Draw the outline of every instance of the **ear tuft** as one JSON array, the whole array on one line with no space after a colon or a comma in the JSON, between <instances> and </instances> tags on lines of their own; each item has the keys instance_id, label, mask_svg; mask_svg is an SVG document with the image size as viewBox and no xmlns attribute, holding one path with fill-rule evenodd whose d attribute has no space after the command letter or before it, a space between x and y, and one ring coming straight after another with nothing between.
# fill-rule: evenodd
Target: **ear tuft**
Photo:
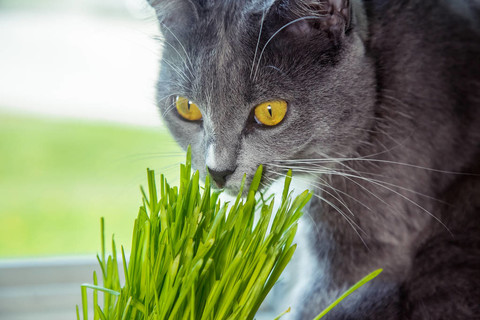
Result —
<instances>
[{"instance_id":1,"label":"ear tuft","mask_svg":"<svg viewBox=\"0 0 480 320\"><path fill-rule=\"evenodd\" d=\"M197 9L193 2L189 0L147 0L148 3L155 9L158 20L162 29L185 30L189 28L189 26L193 25L192 21L198 18L198 14Z\"/></svg>"},{"instance_id":2,"label":"ear tuft","mask_svg":"<svg viewBox=\"0 0 480 320\"><path fill-rule=\"evenodd\" d=\"M330 29L337 29L343 33L348 30L350 26L351 18L351 8L349 0L327 0L329 6L328 9L326 24Z\"/></svg>"},{"instance_id":3,"label":"ear tuft","mask_svg":"<svg viewBox=\"0 0 480 320\"><path fill-rule=\"evenodd\" d=\"M351 15L351 9L350 0L296 0L288 2L287 6L292 14L298 21L289 26L287 30L299 36L307 36L315 30L323 30L329 32L338 40L342 38L350 27Z\"/></svg>"}]
</instances>

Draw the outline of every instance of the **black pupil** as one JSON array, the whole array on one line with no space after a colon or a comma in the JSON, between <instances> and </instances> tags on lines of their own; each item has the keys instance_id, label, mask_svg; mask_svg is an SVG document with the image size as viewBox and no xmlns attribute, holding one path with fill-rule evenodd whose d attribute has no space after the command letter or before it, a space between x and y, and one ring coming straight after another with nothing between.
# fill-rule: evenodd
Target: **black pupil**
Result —
<instances>
[{"instance_id":1,"label":"black pupil","mask_svg":"<svg viewBox=\"0 0 480 320\"><path fill-rule=\"evenodd\" d=\"M189 101L188 100L187 107L188 111L190 111L191 106L191 102Z\"/></svg>"},{"instance_id":2,"label":"black pupil","mask_svg":"<svg viewBox=\"0 0 480 320\"><path fill-rule=\"evenodd\" d=\"M267 109L268 111L271 117L272 117L272 108L269 104L267 107Z\"/></svg>"}]
</instances>

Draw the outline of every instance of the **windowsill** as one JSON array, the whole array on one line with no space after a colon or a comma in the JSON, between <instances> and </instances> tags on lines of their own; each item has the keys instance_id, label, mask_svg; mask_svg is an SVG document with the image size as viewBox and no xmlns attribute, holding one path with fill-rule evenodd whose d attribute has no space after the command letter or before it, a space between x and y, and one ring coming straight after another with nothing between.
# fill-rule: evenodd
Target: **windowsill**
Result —
<instances>
[{"instance_id":1,"label":"windowsill","mask_svg":"<svg viewBox=\"0 0 480 320\"><path fill-rule=\"evenodd\" d=\"M26 259L16 259L0 260L0 319L17 320L56 320L75 319L75 305L81 306L81 297L80 284L85 283L92 283L93 271L100 275L100 270L97 260L92 256L72 256ZM258 312L256 319L261 320L273 319L274 315L267 312ZM90 303L92 299L91 290L88 290Z\"/></svg>"},{"instance_id":2,"label":"windowsill","mask_svg":"<svg viewBox=\"0 0 480 320\"><path fill-rule=\"evenodd\" d=\"M12 320L40 320L44 319L56 320L75 319L75 305L81 305L81 298L80 285L86 282L91 283L93 270L99 271L98 263L93 256L67 256L61 257L26 259L16 259L0 260L0 318Z\"/></svg>"}]
</instances>

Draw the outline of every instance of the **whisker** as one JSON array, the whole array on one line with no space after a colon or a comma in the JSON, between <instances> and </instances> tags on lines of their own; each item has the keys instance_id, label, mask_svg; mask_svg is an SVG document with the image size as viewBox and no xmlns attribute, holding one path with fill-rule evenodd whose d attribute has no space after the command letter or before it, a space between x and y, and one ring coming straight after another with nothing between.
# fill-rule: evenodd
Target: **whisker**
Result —
<instances>
[{"instance_id":1,"label":"whisker","mask_svg":"<svg viewBox=\"0 0 480 320\"><path fill-rule=\"evenodd\" d=\"M167 60L162 58L162 61L170 67L183 81L187 82L189 81L189 77L179 68L175 66Z\"/></svg>"},{"instance_id":2,"label":"whisker","mask_svg":"<svg viewBox=\"0 0 480 320\"><path fill-rule=\"evenodd\" d=\"M184 91L188 91L189 89L184 85L177 81L173 81L169 80L160 79L156 81L157 85L161 83L164 84L165 84L171 87L177 87L183 89Z\"/></svg>"},{"instance_id":3,"label":"whisker","mask_svg":"<svg viewBox=\"0 0 480 320\"><path fill-rule=\"evenodd\" d=\"M430 196L402 186L386 182L381 180L370 178L366 178L360 174L360 172L354 169L343 161L336 161L338 164L344 167L349 171L353 172L360 177L364 179L369 179L376 182L381 183L395 187L405 191L410 192L415 194L432 200L439 201L439 200L435 198ZM389 177L384 176L380 174L380 177L388 179Z\"/></svg>"},{"instance_id":4,"label":"whisker","mask_svg":"<svg viewBox=\"0 0 480 320\"><path fill-rule=\"evenodd\" d=\"M295 170L299 172L310 173L329 174L333 174L345 177L346 178L356 178L372 183L374 183L383 187L388 186L395 188L432 200L445 204L445 202L431 196L399 185L376 179L372 178L368 178L361 175L353 175L345 172L339 171L336 169L332 169L325 167L319 170L319 169L307 167L294 166ZM283 168L289 168L293 166L291 166L272 165ZM347 168L349 167L344 164ZM388 178L383 176L381 177Z\"/></svg>"},{"instance_id":5,"label":"whisker","mask_svg":"<svg viewBox=\"0 0 480 320\"><path fill-rule=\"evenodd\" d=\"M320 17L316 16L308 16L304 17L298 18L292 21L291 21L280 28L269 38L263 47L259 56L253 79L255 81L258 71L260 64L261 59L266 48L270 42L276 35L289 26L295 23L303 20L312 19L321 19Z\"/></svg>"},{"instance_id":6,"label":"whisker","mask_svg":"<svg viewBox=\"0 0 480 320\"><path fill-rule=\"evenodd\" d=\"M382 98L384 98L392 101L396 103L397 103L403 107L408 110L412 108L407 104L399 99L392 96L386 94L382 94ZM410 120L414 120L413 119L412 115L407 114L397 109L390 109L390 110L403 117Z\"/></svg>"},{"instance_id":7,"label":"whisker","mask_svg":"<svg viewBox=\"0 0 480 320\"><path fill-rule=\"evenodd\" d=\"M176 103L174 102L172 103L168 106L167 106L165 110L162 114L162 117L166 117L167 114L173 110L175 110L176 106Z\"/></svg>"},{"instance_id":8,"label":"whisker","mask_svg":"<svg viewBox=\"0 0 480 320\"><path fill-rule=\"evenodd\" d=\"M254 57L252 63L250 75L250 80L252 77L252 76L255 64L256 57L260 42L263 29L264 20L266 12L266 10L264 10L262 16L261 22L260 29L259 33L255 50Z\"/></svg>"},{"instance_id":9,"label":"whisker","mask_svg":"<svg viewBox=\"0 0 480 320\"><path fill-rule=\"evenodd\" d=\"M358 232L357 228L365 234L367 233L360 227L349 217L341 210L335 205L333 203L329 201L317 194L313 194L315 197L326 203L336 210L347 222L352 228L367 249L368 250L370 249L369 248L367 244L359 232Z\"/></svg>"},{"instance_id":10,"label":"whisker","mask_svg":"<svg viewBox=\"0 0 480 320\"><path fill-rule=\"evenodd\" d=\"M127 156L120 159L123 160L133 162L137 162L146 160L157 159L166 159L175 158L182 159L184 155L179 153L180 154L166 155L135 155Z\"/></svg>"},{"instance_id":11,"label":"whisker","mask_svg":"<svg viewBox=\"0 0 480 320\"><path fill-rule=\"evenodd\" d=\"M330 192L323 188L329 184L324 184L316 182L312 185L322 190L322 192L326 192L329 195L336 200L345 207L348 212L353 216L355 216L354 214L343 200L341 200L341 198L337 193L338 197L334 195ZM287 177L285 176L287 175L280 172L277 172L275 173L283 177ZM301 177L295 177L295 179L303 181L307 181L306 179L302 179ZM320 180L324 181L323 179Z\"/></svg>"},{"instance_id":12,"label":"whisker","mask_svg":"<svg viewBox=\"0 0 480 320\"><path fill-rule=\"evenodd\" d=\"M393 207L371 191L352 179L356 178L380 187L385 189L399 196L408 202L420 209L439 223L451 234L453 234L448 227L437 217L425 208L413 200L397 191L389 187L397 188L422 196L435 200L440 201L432 197L428 196L407 188L386 182L346 173L340 172L339 172L332 169L328 170L319 170L315 171L316 173L334 175L342 176L343 177L354 183L386 205L390 207L398 213L398 211ZM294 167L295 171L306 172L306 173L313 172L309 168L305 169L299 169L298 167Z\"/></svg>"},{"instance_id":13,"label":"whisker","mask_svg":"<svg viewBox=\"0 0 480 320\"><path fill-rule=\"evenodd\" d=\"M412 204L426 213L435 220L439 223L452 235L454 235L453 234L447 226L437 217L429 211L411 199L395 190L379 182L375 181L375 179L370 179L359 176L351 175L343 173L339 173L332 170L331 174L337 174L341 176L347 177L348 176L355 178L361 179L365 181L379 186L399 196L405 200ZM412 190L406 189L406 191L415 192ZM393 185L398 188L402 188L401 186L397 186ZM382 182L384 183L388 185L388 183Z\"/></svg>"},{"instance_id":14,"label":"whisker","mask_svg":"<svg viewBox=\"0 0 480 320\"><path fill-rule=\"evenodd\" d=\"M394 210L396 211L394 207L393 207L382 199L377 195L368 189L367 188L351 178L340 173L335 173L335 172L331 170L321 172L317 171L315 173L325 174L328 175L335 174L343 177L350 181L371 195L384 204L390 207ZM301 169L294 167L295 172L301 172L310 173L311 171L307 169Z\"/></svg>"},{"instance_id":15,"label":"whisker","mask_svg":"<svg viewBox=\"0 0 480 320\"><path fill-rule=\"evenodd\" d=\"M155 103L158 105L164 100L169 98L171 97L170 93L169 95L165 95L164 97L156 99Z\"/></svg>"},{"instance_id":16,"label":"whisker","mask_svg":"<svg viewBox=\"0 0 480 320\"><path fill-rule=\"evenodd\" d=\"M165 24L161 23L164 28L169 31L179 44L185 54L186 58L188 61L188 62L187 64L185 59L184 62L184 63L191 75L194 76L193 71L192 73L193 65L193 64L183 44L182 43L172 30L168 28ZM175 47L174 47L166 41L164 41L168 44L176 51L178 55L182 58L181 54L177 51ZM188 63L190 64L189 66Z\"/></svg>"},{"instance_id":17,"label":"whisker","mask_svg":"<svg viewBox=\"0 0 480 320\"><path fill-rule=\"evenodd\" d=\"M338 193L340 193L348 197L354 201L361 205L368 210L373 212L373 210L362 202L351 195L339 189L334 187L330 184L324 179L320 178L324 183L327 188L334 190L334 191L338 196ZM311 173L309 174L312 176L318 177L315 174Z\"/></svg>"},{"instance_id":18,"label":"whisker","mask_svg":"<svg viewBox=\"0 0 480 320\"><path fill-rule=\"evenodd\" d=\"M342 210L340 208L330 201L319 195L313 192L313 196L319 199L327 204L340 214L352 228L367 249L368 250L370 249L369 248L367 244L361 235L358 230L362 231L366 236L368 234L351 218ZM275 181L274 180L274 179L267 177L267 179Z\"/></svg>"},{"instance_id":19,"label":"whisker","mask_svg":"<svg viewBox=\"0 0 480 320\"><path fill-rule=\"evenodd\" d=\"M305 164L322 163L340 162L349 161L359 161L374 162L383 163L402 166L408 167L430 171L439 173L457 175L480 176L480 174L459 172L442 170L430 168L418 165L411 164L388 160L374 159L370 159L365 157L349 158L339 158L317 159L305 159L283 160L272 160L278 162L301 163Z\"/></svg>"}]
</instances>

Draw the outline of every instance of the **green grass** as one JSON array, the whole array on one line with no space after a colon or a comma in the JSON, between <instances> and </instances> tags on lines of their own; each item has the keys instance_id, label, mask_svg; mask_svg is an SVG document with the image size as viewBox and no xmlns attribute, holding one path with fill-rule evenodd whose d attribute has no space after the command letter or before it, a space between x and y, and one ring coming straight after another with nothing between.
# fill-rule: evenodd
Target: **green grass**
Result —
<instances>
[{"instance_id":1,"label":"green grass","mask_svg":"<svg viewBox=\"0 0 480 320\"><path fill-rule=\"evenodd\" d=\"M260 306L292 257L297 245L293 243L302 209L312 196L307 190L292 199L290 191L291 170L287 175L282 193L268 199L256 196L262 173L262 165L257 170L244 199L241 189L236 199L230 203L219 200L219 192L211 190L209 176L205 182L205 187L200 187L198 171L191 174L191 159L189 150L186 163L180 165L180 186L170 185L162 174L157 185L153 170L147 170L148 188L146 192L142 187L143 201L133 228L131 252L126 251L121 247L121 259L117 256L116 242L112 238L112 254L107 257L103 217L101 221L101 253L97 256L101 269L100 276L93 272L93 284L81 285L82 306L76 308L77 319L89 320L87 289L93 290L93 320L133 319L172 320L253 320ZM383 270L379 269L366 276L337 299L313 320L319 320L333 308L357 289L377 276ZM121 284L119 264L123 266L125 282ZM274 198L281 204L274 213ZM279 320L291 308L274 319ZM254 223L255 211L258 215L258 222Z\"/></svg>"},{"instance_id":2,"label":"green grass","mask_svg":"<svg viewBox=\"0 0 480 320\"><path fill-rule=\"evenodd\" d=\"M184 155L166 131L73 121L0 114L0 257L42 256L46 255L95 253L98 245L98 219L103 215L109 222L108 227L115 231L116 238L123 243L129 243L132 225L138 206L138 187L144 180L144 169L148 167L164 172L173 182L178 181L177 164L184 159Z\"/></svg>"},{"instance_id":3,"label":"green grass","mask_svg":"<svg viewBox=\"0 0 480 320\"><path fill-rule=\"evenodd\" d=\"M291 181L291 172L287 176L278 211L274 212L273 199L269 202L258 201L256 196L263 168L259 168L248 190L248 196L242 200L240 191L234 203L223 203L218 197L220 192L211 190L208 177L203 188L199 186L199 171L192 174L190 153L188 151L186 165L181 165L180 186L170 186L162 175L157 188L153 171L148 170L148 188L146 192L142 189L143 203L135 220L131 252L125 256L123 246L121 251L126 280L123 288L120 283L115 241L112 245L112 254L106 259L103 225L102 221L102 253L98 257L102 271L103 287L98 287L95 272L93 285L82 285L82 311L84 320L88 320L86 288L94 288L94 319L154 319L158 320L169 319L198 319L211 320L238 319L253 320L260 305L293 255L296 246L293 242L302 209L312 196L306 191L292 199L288 189ZM104 292L103 309L97 302L96 289ZM255 210L260 214L258 223L254 224ZM79 320L79 308L76 314ZM125 257L129 257L128 265Z\"/></svg>"}]
</instances>

